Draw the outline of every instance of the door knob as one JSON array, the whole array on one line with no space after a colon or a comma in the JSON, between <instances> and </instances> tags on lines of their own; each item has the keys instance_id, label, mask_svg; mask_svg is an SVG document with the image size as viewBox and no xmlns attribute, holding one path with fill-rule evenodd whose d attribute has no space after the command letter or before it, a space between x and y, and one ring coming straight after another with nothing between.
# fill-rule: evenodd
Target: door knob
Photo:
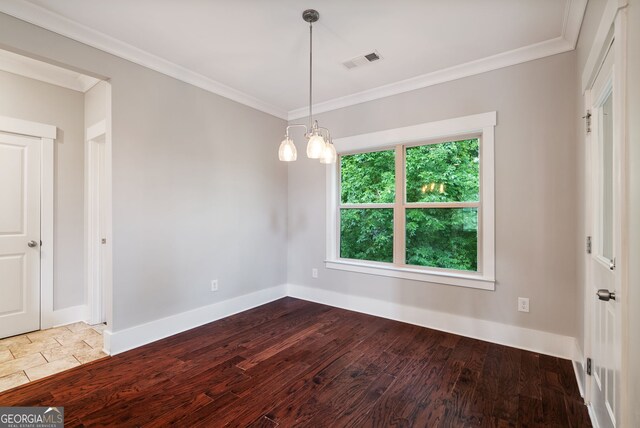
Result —
<instances>
[{"instance_id":1,"label":"door knob","mask_svg":"<svg viewBox=\"0 0 640 428\"><path fill-rule=\"evenodd\" d=\"M616 293L614 292L610 292L609 290L605 289L599 289L596 294L599 299L603 301L616 300Z\"/></svg>"},{"instance_id":2,"label":"door knob","mask_svg":"<svg viewBox=\"0 0 640 428\"><path fill-rule=\"evenodd\" d=\"M30 241L29 241L27 245L28 245L28 247L32 248L37 246L37 242L33 240L32 240Z\"/></svg>"}]
</instances>

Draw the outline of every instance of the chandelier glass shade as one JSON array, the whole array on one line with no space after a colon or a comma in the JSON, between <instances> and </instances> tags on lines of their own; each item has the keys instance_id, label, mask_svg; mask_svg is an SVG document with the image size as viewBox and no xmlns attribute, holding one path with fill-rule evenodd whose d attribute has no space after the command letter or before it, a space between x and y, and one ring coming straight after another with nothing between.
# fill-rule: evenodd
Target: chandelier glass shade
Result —
<instances>
[{"instance_id":1,"label":"chandelier glass shade","mask_svg":"<svg viewBox=\"0 0 640 428\"><path fill-rule=\"evenodd\" d=\"M290 137L286 136L284 140L280 144L278 155L279 153L279 160L287 162L295 161L297 158L297 151L295 145Z\"/></svg>"},{"instance_id":2,"label":"chandelier glass shade","mask_svg":"<svg viewBox=\"0 0 640 428\"><path fill-rule=\"evenodd\" d=\"M337 154L328 129L323 127L318 126L318 122L313 120L312 110L313 98L313 23L319 20L319 13L311 8L303 12L302 16L304 21L309 23L310 44L309 55L309 125L299 124L293 124L286 127L285 137L280 145L278 153L280 161L289 162L297 160L297 150L293 141L289 134L291 128L301 127L305 129L305 137L307 141L306 153L308 158L313 159L319 159L321 163L326 164L336 163Z\"/></svg>"},{"instance_id":3,"label":"chandelier glass shade","mask_svg":"<svg viewBox=\"0 0 640 428\"><path fill-rule=\"evenodd\" d=\"M307 157L311 159L319 159L324 151L326 146L326 142L322 136L318 134L313 134L309 139L307 145Z\"/></svg>"},{"instance_id":4,"label":"chandelier glass shade","mask_svg":"<svg viewBox=\"0 0 640 428\"><path fill-rule=\"evenodd\" d=\"M320 157L320 163L325 164L332 164L336 162L337 158L337 153L333 144L331 143L327 143L323 149L322 153Z\"/></svg>"}]
</instances>

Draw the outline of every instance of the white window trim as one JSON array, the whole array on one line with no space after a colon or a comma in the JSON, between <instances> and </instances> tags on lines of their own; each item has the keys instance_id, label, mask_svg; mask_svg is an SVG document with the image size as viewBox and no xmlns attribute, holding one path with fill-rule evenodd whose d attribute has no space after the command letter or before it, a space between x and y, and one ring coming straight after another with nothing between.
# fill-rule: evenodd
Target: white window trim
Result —
<instances>
[{"instance_id":1,"label":"white window trim","mask_svg":"<svg viewBox=\"0 0 640 428\"><path fill-rule=\"evenodd\" d=\"M389 264L379 264L374 262L340 259L338 249L338 226L337 222L339 201L338 188L339 179L338 175L339 167L338 163L327 165L326 174L326 254L325 267L334 269L383 276L495 291L495 208L494 131L497 121L497 115L494 111L485 113L433 122L336 139L334 143L338 154L360 151L366 151L392 147L443 138L452 139L474 133L481 135L481 172L482 218L480 224L481 245L478 256L479 272L476 273L417 267L407 267Z\"/></svg>"}]
</instances>

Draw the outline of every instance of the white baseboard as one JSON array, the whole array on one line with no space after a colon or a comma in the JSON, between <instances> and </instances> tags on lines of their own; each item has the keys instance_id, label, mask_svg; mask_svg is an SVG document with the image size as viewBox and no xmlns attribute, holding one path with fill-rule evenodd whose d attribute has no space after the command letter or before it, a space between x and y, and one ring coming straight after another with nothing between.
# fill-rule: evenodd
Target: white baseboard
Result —
<instances>
[{"instance_id":1,"label":"white baseboard","mask_svg":"<svg viewBox=\"0 0 640 428\"><path fill-rule=\"evenodd\" d=\"M585 396L586 388L586 382L589 382L590 377L586 374L584 354L577 340L575 342L575 357L573 362L573 366L578 385L579 391L581 396L585 401L591 423L594 428L600 428L591 402L588 402Z\"/></svg>"},{"instance_id":2,"label":"white baseboard","mask_svg":"<svg viewBox=\"0 0 640 428\"><path fill-rule=\"evenodd\" d=\"M292 297L399 321L439 330L486 341L544 354L573 360L575 356L575 338L567 336L494 322L393 303L360 296L356 296L310 287L289 284L287 294Z\"/></svg>"},{"instance_id":3,"label":"white baseboard","mask_svg":"<svg viewBox=\"0 0 640 428\"><path fill-rule=\"evenodd\" d=\"M270 302L281 298L286 297L287 286L283 284L230 299L184 312L115 332L104 330L104 349L106 353L114 355L208 323Z\"/></svg>"},{"instance_id":4,"label":"white baseboard","mask_svg":"<svg viewBox=\"0 0 640 428\"><path fill-rule=\"evenodd\" d=\"M114 355L225 317L256 307L287 296L426 327L490 342L568 359L580 362L578 369L582 370L582 357L575 338L567 336L494 322L383 301L366 297L349 295L317 288L288 284L283 284L160 319L115 332L104 330L104 352ZM583 388L582 381L577 371L575 372L582 392Z\"/></svg>"},{"instance_id":5,"label":"white baseboard","mask_svg":"<svg viewBox=\"0 0 640 428\"><path fill-rule=\"evenodd\" d=\"M585 398L585 384L584 386L585 378L585 371L584 362L585 360L580 346L577 340L575 340L575 345L573 362L573 366L579 390L581 397Z\"/></svg>"},{"instance_id":6,"label":"white baseboard","mask_svg":"<svg viewBox=\"0 0 640 428\"><path fill-rule=\"evenodd\" d=\"M74 307L65 308L53 311L52 315L53 327L57 327L81 321L86 322L88 318L88 307L89 306L85 305L72 306Z\"/></svg>"},{"instance_id":7,"label":"white baseboard","mask_svg":"<svg viewBox=\"0 0 640 428\"><path fill-rule=\"evenodd\" d=\"M590 402L587 406L588 412L590 419L593 428L599 428L599 424L595 414L595 411L592 404Z\"/></svg>"}]
</instances>

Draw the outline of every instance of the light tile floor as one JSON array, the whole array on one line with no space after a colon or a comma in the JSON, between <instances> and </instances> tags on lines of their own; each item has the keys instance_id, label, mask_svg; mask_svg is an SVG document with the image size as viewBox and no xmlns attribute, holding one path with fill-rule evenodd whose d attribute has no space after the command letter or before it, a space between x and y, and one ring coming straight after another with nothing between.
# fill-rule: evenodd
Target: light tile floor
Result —
<instances>
[{"instance_id":1,"label":"light tile floor","mask_svg":"<svg viewBox=\"0 0 640 428\"><path fill-rule=\"evenodd\" d=\"M102 324L92 326L82 322L55 328L33 332L0 340L0 392L68 369L108 356L102 351L103 343L102 331L106 325Z\"/></svg>"}]
</instances>

